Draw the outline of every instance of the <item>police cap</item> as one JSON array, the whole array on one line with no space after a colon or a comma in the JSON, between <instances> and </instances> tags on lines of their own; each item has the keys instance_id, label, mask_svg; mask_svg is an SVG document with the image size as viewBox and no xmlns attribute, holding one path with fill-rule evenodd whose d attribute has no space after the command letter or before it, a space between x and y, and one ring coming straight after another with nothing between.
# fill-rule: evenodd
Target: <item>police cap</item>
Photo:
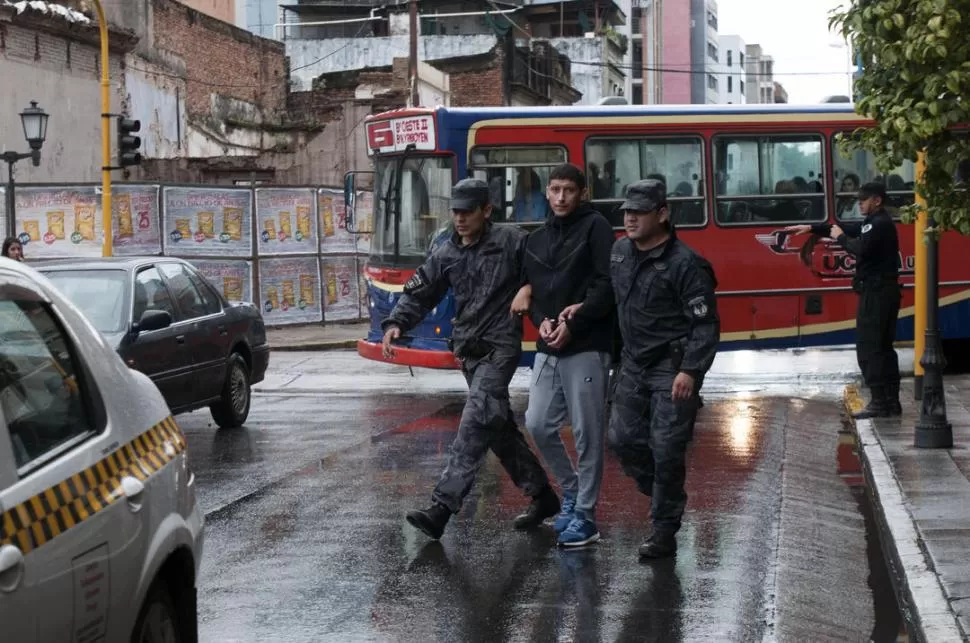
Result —
<instances>
[{"instance_id":1,"label":"police cap","mask_svg":"<svg viewBox=\"0 0 970 643\"><path fill-rule=\"evenodd\" d=\"M625 200L619 208L624 211L628 210L644 212L651 212L667 204L666 186L663 182L656 179L643 179L628 186L625 196Z\"/></svg>"},{"instance_id":2,"label":"police cap","mask_svg":"<svg viewBox=\"0 0 970 643\"><path fill-rule=\"evenodd\" d=\"M461 211L474 211L479 207L483 207L489 204L490 200L490 192L487 183L483 180L471 178L467 178L460 181L453 186L451 198L451 209Z\"/></svg>"}]
</instances>

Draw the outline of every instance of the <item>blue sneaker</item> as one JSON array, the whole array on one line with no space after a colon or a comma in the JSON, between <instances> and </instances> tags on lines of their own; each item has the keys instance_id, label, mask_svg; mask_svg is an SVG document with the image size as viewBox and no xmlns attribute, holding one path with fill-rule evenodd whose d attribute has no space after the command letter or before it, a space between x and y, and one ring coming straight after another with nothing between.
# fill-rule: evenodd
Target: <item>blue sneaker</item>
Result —
<instances>
[{"instance_id":1,"label":"blue sneaker","mask_svg":"<svg viewBox=\"0 0 970 643\"><path fill-rule=\"evenodd\" d=\"M557 515L553 525L554 531L558 534L562 533L569 525L574 517L575 505L576 501L574 497L564 493L561 504L561 512Z\"/></svg>"},{"instance_id":2,"label":"blue sneaker","mask_svg":"<svg viewBox=\"0 0 970 643\"><path fill-rule=\"evenodd\" d=\"M581 547L594 543L600 539L600 534L594 522L585 518L580 515L576 515L565 530L559 535L558 544L561 547Z\"/></svg>"}]
</instances>

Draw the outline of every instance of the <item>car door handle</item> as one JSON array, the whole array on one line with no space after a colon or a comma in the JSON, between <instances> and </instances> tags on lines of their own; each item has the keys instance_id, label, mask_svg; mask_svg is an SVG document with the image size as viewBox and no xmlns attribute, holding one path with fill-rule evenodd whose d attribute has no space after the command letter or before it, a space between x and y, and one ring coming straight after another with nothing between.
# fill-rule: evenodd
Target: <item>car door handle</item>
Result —
<instances>
[{"instance_id":1,"label":"car door handle","mask_svg":"<svg viewBox=\"0 0 970 643\"><path fill-rule=\"evenodd\" d=\"M23 554L19 548L10 544L0 547L0 591L7 593L14 591L19 587L23 577L24 565L24 558Z\"/></svg>"},{"instance_id":2,"label":"car door handle","mask_svg":"<svg viewBox=\"0 0 970 643\"><path fill-rule=\"evenodd\" d=\"M185 342L185 335L178 335L180 336L176 336L176 342L180 344L184 344Z\"/></svg>"},{"instance_id":3,"label":"car door handle","mask_svg":"<svg viewBox=\"0 0 970 643\"><path fill-rule=\"evenodd\" d=\"M134 514L141 510L145 488L144 484L137 479L131 476L125 476L121 481L122 491L126 498L130 509Z\"/></svg>"}]
</instances>

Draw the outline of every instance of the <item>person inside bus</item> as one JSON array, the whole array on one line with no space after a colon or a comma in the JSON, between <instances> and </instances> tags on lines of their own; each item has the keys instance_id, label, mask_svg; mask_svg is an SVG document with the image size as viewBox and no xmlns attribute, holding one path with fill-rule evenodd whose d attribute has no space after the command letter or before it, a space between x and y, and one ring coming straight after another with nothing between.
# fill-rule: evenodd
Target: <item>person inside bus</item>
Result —
<instances>
[{"instance_id":1,"label":"person inside bus","mask_svg":"<svg viewBox=\"0 0 970 643\"><path fill-rule=\"evenodd\" d=\"M441 537L451 516L460 510L490 449L495 454L516 485L531 497L535 513L543 520L558 514L561 505L542 467L519 428L510 405L509 384L519 364L522 348L522 320L508 311L521 284L521 264L526 234L518 227L493 225L490 220L492 209L488 184L481 179L467 178L454 185L451 196L452 220L456 231L415 272L405 285L402 296L381 326L384 333L382 345L384 359L395 359L394 343L423 320L451 288L456 307L451 344L469 388L456 436L450 448L447 464L433 492L430 507L406 513L407 522L436 541Z\"/></svg>"},{"instance_id":2,"label":"person inside bus","mask_svg":"<svg viewBox=\"0 0 970 643\"><path fill-rule=\"evenodd\" d=\"M13 235L4 240L2 247L2 256L20 262L24 261L23 248L19 239Z\"/></svg>"},{"instance_id":3,"label":"person inside bus","mask_svg":"<svg viewBox=\"0 0 970 643\"><path fill-rule=\"evenodd\" d=\"M519 168L515 196L513 203L513 217L515 222L540 222L545 220L549 207L549 203L542 191L541 180L536 172L528 168Z\"/></svg>"},{"instance_id":4,"label":"person inside bus","mask_svg":"<svg viewBox=\"0 0 970 643\"><path fill-rule=\"evenodd\" d=\"M781 180L776 183L775 194L781 196L771 205L763 205L757 202L740 202L746 211L749 220L776 222L780 222L804 220L806 217L793 198L789 196L797 194L797 187L793 180Z\"/></svg>"},{"instance_id":5,"label":"person inside bus","mask_svg":"<svg viewBox=\"0 0 970 643\"><path fill-rule=\"evenodd\" d=\"M551 170L547 192L553 216L528 236L523 261L523 287L512 304L511 312L521 315L528 313L539 332L525 421L543 460L563 489L562 508L553 525L560 547L581 547L597 541L601 537L594 518L603 474L604 423L614 324L614 305L609 273L614 234L610 222L583 199L587 181L580 168L564 163ZM575 468L562 442L560 434L569 419L579 459ZM567 321L559 323L559 313L572 304L583 304L579 311ZM541 522L539 511L520 515L523 525L536 526Z\"/></svg>"},{"instance_id":6,"label":"person inside bus","mask_svg":"<svg viewBox=\"0 0 970 643\"><path fill-rule=\"evenodd\" d=\"M681 201L671 204L672 218L676 224L698 225L704 222L703 202L694 201ZM678 183L674 191L670 196L681 197L689 197L693 196L693 190L690 182L684 181Z\"/></svg>"},{"instance_id":7,"label":"person inside bus","mask_svg":"<svg viewBox=\"0 0 970 643\"><path fill-rule=\"evenodd\" d=\"M685 488L687 447L692 439L702 383L716 356L720 335L720 324L715 296L716 280L711 264L679 240L669 216L665 184L649 179L631 184L621 207L627 236L615 242L610 256L611 279L623 347L607 437L626 474L633 478L639 490L651 498L652 533L639 549L641 558L667 558L677 554L676 534L680 529L687 500ZM568 320L582 310L582 304L566 308L560 318Z\"/></svg>"},{"instance_id":8,"label":"person inside bus","mask_svg":"<svg viewBox=\"0 0 970 643\"><path fill-rule=\"evenodd\" d=\"M861 211L865 217L862 221L842 223L838 225L819 224L790 226L784 230L794 234L810 233L821 236L829 236L857 260L853 289L860 295L856 323L856 344L857 358L864 381L871 391L871 400L865 409L855 414L856 418L886 417L902 415L899 397L900 378L897 355L893 346L901 297L898 273L899 242L896 226L886 209L886 189L882 183L871 182L862 185L857 195Z\"/></svg>"},{"instance_id":9,"label":"person inside bus","mask_svg":"<svg viewBox=\"0 0 970 643\"><path fill-rule=\"evenodd\" d=\"M859 209L857 198L855 196L861 184L860 178L857 174L849 172L844 176L840 185L839 193L851 194L854 196L844 196L838 198L837 216L839 220L852 219L861 219L862 215Z\"/></svg>"}]
</instances>

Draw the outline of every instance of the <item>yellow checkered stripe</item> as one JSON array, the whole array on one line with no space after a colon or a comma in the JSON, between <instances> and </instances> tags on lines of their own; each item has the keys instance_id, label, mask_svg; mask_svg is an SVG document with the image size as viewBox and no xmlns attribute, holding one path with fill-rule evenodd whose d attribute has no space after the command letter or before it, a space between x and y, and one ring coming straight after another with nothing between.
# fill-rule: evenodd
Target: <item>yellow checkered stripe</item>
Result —
<instances>
[{"instance_id":1,"label":"yellow checkered stripe","mask_svg":"<svg viewBox=\"0 0 970 643\"><path fill-rule=\"evenodd\" d=\"M173 418L168 417L93 465L0 514L0 545L11 544L19 547L25 555L38 548L124 497L120 481L128 475L143 482L187 448L184 436Z\"/></svg>"}]
</instances>

